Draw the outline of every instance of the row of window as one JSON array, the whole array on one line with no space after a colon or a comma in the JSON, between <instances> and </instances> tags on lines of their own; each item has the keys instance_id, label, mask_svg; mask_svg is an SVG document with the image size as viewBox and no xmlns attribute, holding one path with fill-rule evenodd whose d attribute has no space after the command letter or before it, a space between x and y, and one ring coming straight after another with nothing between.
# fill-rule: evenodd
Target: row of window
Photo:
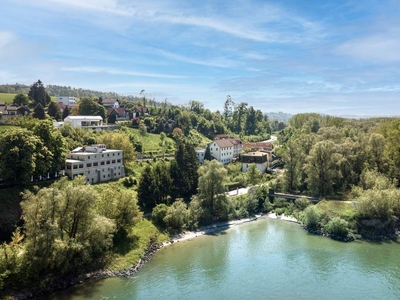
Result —
<instances>
[{"instance_id":1,"label":"row of window","mask_svg":"<svg viewBox=\"0 0 400 300\"><path fill-rule=\"evenodd\" d=\"M82 156L84 157L78 155L74 156L76 155L71 155L70 158L73 159L81 160L85 160L86 157L87 157L88 160L92 159L90 155L87 156ZM112 153L112 156L116 156L114 155L117 154L117 156L120 156L121 154L121 152L117 152L117 153ZM110 152L109 154L108 152L106 157L110 157ZM103 158L105 157L104 155L106 154L101 154L101 157ZM94 159L97 159L97 155L94 155Z\"/></svg>"},{"instance_id":2,"label":"row of window","mask_svg":"<svg viewBox=\"0 0 400 300\"><path fill-rule=\"evenodd\" d=\"M113 160L102 161L101 160L100 165L108 165L117 163L121 163L122 160L120 159L116 159L118 160L113 159ZM68 164L66 165L66 169L79 169L84 168L84 164L83 163L78 165L77 164L73 165L72 164ZM93 167L97 167L99 164L98 162L94 162L92 163L88 163L86 164L86 168L89 168L93 166Z\"/></svg>"}]
</instances>

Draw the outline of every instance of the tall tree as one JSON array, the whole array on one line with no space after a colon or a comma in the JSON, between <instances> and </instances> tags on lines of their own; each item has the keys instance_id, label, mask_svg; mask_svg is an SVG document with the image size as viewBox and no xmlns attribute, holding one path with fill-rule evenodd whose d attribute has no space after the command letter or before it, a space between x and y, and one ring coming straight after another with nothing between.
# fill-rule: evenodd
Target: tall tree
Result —
<instances>
[{"instance_id":1,"label":"tall tree","mask_svg":"<svg viewBox=\"0 0 400 300\"><path fill-rule=\"evenodd\" d=\"M307 158L307 162L305 166L305 169L307 177L307 185L309 190L312 195L319 196L325 196L330 195L333 191L333 186L337 177L341 175L337 169L337 164L336 164L339 160L338 155L335 151L335 144L331 141L322 141L315 144L311 150L309 155Z\"/></svg>"},{"instance_id":2,"label":"tall tree","mask_svg":"<svg viewBox=\"0 0 400 300\"><path fill-rule=\"evenodd\" d=\"M224 184L227 180L227 171L221 163L215 160L207 161L198 169L199 176L198 187L198 199L204 211L203 218L205 223L217 220L226 220L229 212L229 201L225 193L226 189Z\"/></svg>"},{"instance_id":3,"label":"tall tree","mask_svg":"<svg viewBox=\"0 0 400 300\"><path fill-rule=\"evenodd\" d=\"M40 104L44 107L48 104L47 102L49 99L46 92L42 82L39 79L38 81L32 84L29 91L28 96L32 101L34 106L38 105L36 104Z\"/></svg>"},{"instance_id":4,"label":"tall tree","mask_svg":"<svg viewBox=\"0 0 400 300\"><path fill-rule=\"evenodd\" d=\"M48 107L48 115L54 119L58 121L60 121L62 117L60 110L57 104L53 101L51 101Z\"/></svg>"},{"instance_id":5,"label":"tall tree","mask_svg":"<svg viewBox=\"0 0 400 300\"><path fill-rule=\"evenodd\" d=\"M70 110L69 106L66 106L63 111L62 116L63 121L65 118L69 116L70 112Z\"/></svg>"},{"instance_id":6,"label":"tall tree","mask_svg":"<svg viewBox=\"0 0 400 300\"><path fill-rule=\"evenodd\" d=\"M36 135L33 135L31 131L23 128L17 128L15 129L11 129L4 132L0 136L0 177L5 180L12 181L16 185L22 185L28 183L30 180L32 175L34 175L37 168L37 162L50 154L41 141Z\"/></svg>"},{"instance_id":7,"label":"tall tree","mask_svg":"<svg viewBox=\"0 0 400 300\"><path fill-rule=\"evenodd\" d=\"M38 103L35 107L32 115L33 117L38 119L43 120L46 118L46 114L44 108L41 103Z\"/></svg>"}]
</instances>

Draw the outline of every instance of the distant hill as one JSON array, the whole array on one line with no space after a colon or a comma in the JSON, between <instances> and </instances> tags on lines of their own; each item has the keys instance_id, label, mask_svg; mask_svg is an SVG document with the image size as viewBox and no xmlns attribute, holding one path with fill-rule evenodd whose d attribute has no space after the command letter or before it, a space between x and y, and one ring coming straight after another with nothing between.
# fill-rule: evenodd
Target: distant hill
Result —
<instances>
[{"instance_id":1,"label":"distant hill","mask_svg":"<svg viewBox=\"0 0 400 300\"><path fill-rule=\"evenodd\" d=\"M268 117L269 122L270 121L274 121L274 120L285 123L288 123L289 119L294 115L290 114L281 112L269 112L264 114Z\"/></svg>"},{"instance_id":2,"label":"distant hill","mask_svg":"<svg viewBox=\"0 0 400 300\"><path fill-rule=\"evenodd\" d=\"M131 96L126 96L120 95L114 92L103 92L90 90L88 89L76 88L68 86L51 85L47 85L45 88L47 92L50 96L57 97L62 96L85 97L94 97L113 98L123 100L123 99L130 100L137 100L137 97ZM28 94L30 86L22 84L17 83L13 84L4 84L0 85L0 93L20 94Z\"/></svg>"}]
</instances>

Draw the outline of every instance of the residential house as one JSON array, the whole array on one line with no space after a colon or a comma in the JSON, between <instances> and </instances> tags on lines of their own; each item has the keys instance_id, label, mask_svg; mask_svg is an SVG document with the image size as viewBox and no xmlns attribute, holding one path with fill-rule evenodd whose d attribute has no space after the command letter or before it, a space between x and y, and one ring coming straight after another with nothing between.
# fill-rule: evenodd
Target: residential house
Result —
<instances>
[{"instance_id":1,"label":"residential house","mask_svg":"<svg viewBox=\"0 0 400 300\"><path fill-rule=\"evenodd\" d=\"M268 165L268 153L260 152L247 152L249 153L241 154L240 157L240 161L242 165L242 172L247 172L248 169L251 164L255 164L257 168L261 173L265 173L269 166Z\"/></svg>"},{"instance_id":2,"label":"residential house","mask_svg":"<svg viewBox=\"0 0 400 300\"><path fill-rule=\"evenodd\" d=\"M102 124L103 120L101 116L67 116L64 120L64 124L70 124L73 128L80 127L90 129L96 129L96 127L102 126Z\"/></svg>"},{"instance_id":3,"label":"residential house","mask_svg":"<svg viewBox=\"0 0 400 300\"><path fill-rule=\"evenodd\" d=\"M65 173L71 180L76 176L81 175L85 176L88 183L96 183L120 178L125 176L123 162L123 150L106 149L105 144L98 144L89 146L76 148L68 155L65 164Z\"/></svg>"},{"instance_id":4,"label":"residential house","mask_svg":"<svg viewBox=\"0 0 400 300\"><path fill-rule=\"evenodd\" d=\"M263 152L268 153L268 159L270 162L273 158L273 150L274 148L272 143L268 142L248 142L243 145L243 150L247 152L249 151L256 152Z\"/></svg>"},{"instance_id":5,"label":"residential house","mask_svg":"<svg viewBox=\"0 0 400 300\"><path fill-rule=\"evenodd\" d=\"M242 144L241 139L231 138L219 139L212 142L208 144L210 151L211 156L223 164L227 164L231 162L238 157L242 150Z\"/></svg>"},{"instance_id":6,"label":"residential house","mask_svg":"<svg viewBox=\"0 0 400 300\"><path fill-rule=\"evenodd\" d=\"M119 108L120 106L120 101L117 99L113 99L107 98L109 99L103 99L99 100L99 104L102 104L106 109L111 107L112 108Z\"/></svg>"},{"instance_id":7,"label":"residential house","mask_svg":"<svg viewBox=\"0 0 400 300\"><path fill-rule=\"evenodd\" d=\"M30 110L27 107L16 104L7 105L3 102L1 102L0 105L0 114L1 119L5 120L8 119L15 117L25 116L30 114Z\"/></svg>"},{"instance_id":8,"label":"residential house","mask_svg":"<svg viewBox=\"0 0 400 300\"><path fill-rule=\"evenodd\" d=\"M77 102L77 98L72 96L62 96L57 98L57 103L59 104L61 103L65 106L63 107L67 106L71 107L75 105Z\"/></svg>"},{"instance_id":9,"label":"residential house","mask_svg":"<svg viewBox=\"0 0 400 300\"><path fill-rule=\"evenodd\" d=\"M130 120L130 116L129 112L130 111L125 108L118 107L120 108L109 107L108 109L107 107L107 112L108 120L112 119L116 121L121 121Z\"/></svg>"},{"instance_id":10,"label":"residential house","mask_svg":"<svg viewBox=\"0 0 400 300\"><path fill-rule=\"evenodd\" d=\"M137 106L139 107L136 107L132 110L133 114L133 118L143 116L147 116L149 115L149 111L147 107Z\"/></svg>"}]
</instances>

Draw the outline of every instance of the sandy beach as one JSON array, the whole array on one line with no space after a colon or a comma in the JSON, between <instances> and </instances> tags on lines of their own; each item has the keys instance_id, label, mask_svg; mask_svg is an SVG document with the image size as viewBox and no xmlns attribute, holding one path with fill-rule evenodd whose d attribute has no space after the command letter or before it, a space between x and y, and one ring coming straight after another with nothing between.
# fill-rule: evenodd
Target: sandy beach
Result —
<instances>
[{"instance_id":1,"label":"sandy beach","mask_svg":"<svg viewBox=\"0 0 400 300\"><path fill-rule=\"evenodd\" d=\"M174 235L170 241L164 243L162 247L166 246L171 245L177 242L188 240L192 239L205 234L209 234L215 232L219 230L226 229L249 222L255 221L262 217L272 218L275 219L279 219L290 222L301 224L302 223L292 216L278 215L274 214L276 213L270 213L263 215L257 215L254 217L237 220L226 222L221 222L207 226L203 227L196 231L187 231L180 234Z\"/></svg>"}]
</instances>

